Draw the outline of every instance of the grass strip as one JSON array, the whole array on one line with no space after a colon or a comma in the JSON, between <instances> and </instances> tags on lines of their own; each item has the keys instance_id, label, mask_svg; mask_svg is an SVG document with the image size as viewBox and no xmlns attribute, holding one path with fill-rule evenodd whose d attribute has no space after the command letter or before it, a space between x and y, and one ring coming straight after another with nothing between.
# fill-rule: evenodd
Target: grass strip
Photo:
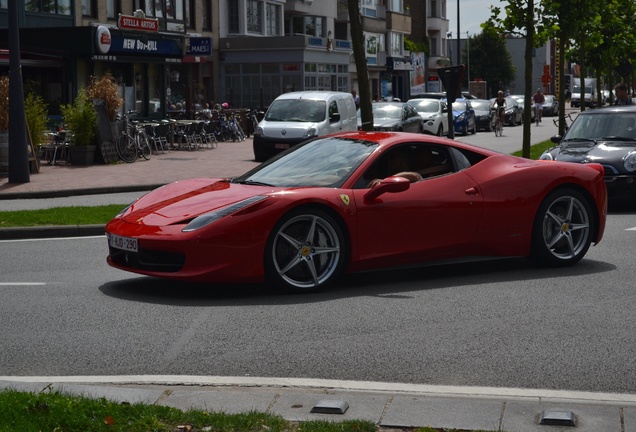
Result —
<instances>
[{"instance_id":1,"label":"grass strip","mask_svg":"<svg viewBox=\"0 0 636 432\"><path fill-rule=\"evenodd\" d=\"M128 204L111 204L113 205L95 206L82 206L62 207L34 210L4 211L0 211L0 228L57 225L77 225L106 224Z\"/></svg>"},{"instance_id":2,"label":"grass strip","mask_svg":"<svg viewBox=\"0 0 636 432\"><path fill-rule=\"evenodd\" d=\"M180 432L200 432L204 431L217 432L376 432L388 430L369 421L349 420L338 422L321 420L317 421L295 422L289 421L277 415L255 412L231 414L192 409L185 411L170 407L144 404L134 404L114 402L104 398L94 399L78 396L71 396L48 390L38 393L22 392L11 389L0 390L0 432L39 432L43 431L62 432ZM388 429L403 432L460 432L453 429L445 429L425 427L421 428Z\"/></svg>"}]
</instances>

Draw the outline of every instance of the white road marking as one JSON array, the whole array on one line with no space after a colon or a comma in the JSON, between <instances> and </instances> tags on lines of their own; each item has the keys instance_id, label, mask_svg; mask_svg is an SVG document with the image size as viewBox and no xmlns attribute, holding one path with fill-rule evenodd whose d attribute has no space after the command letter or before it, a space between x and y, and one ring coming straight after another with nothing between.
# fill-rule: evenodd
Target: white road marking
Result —
<instances>
[{"instance_id":1,"label":"white road marking","mask_svg":"<svg viewBox=\"0 0 636 432\"><path fill-rule=\"evenodd\" d=\"M0 286L42 286L47 284L44 282L0 282Z\"/></svg>"}]
</instances>

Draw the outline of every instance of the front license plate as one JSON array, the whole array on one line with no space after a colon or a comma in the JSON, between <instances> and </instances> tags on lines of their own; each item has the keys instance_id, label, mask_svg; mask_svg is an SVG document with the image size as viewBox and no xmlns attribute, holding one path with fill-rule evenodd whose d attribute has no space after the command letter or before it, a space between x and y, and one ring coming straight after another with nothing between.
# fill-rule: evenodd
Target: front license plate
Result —
<instances>
[{"instance_id":1,"label":"front license plate","mask_svg":"<svg viewBox=\"0 0 636 432\"><path fill-rule=\"evenodd\" d=\"M287 149L289 148L289 144L275 144L274 148L277 149Z\"/></svg>"},{"instance_id":2,"label":"front license plate","mask_svg":"<svg viewBox=\"0 0 636 432\"><path fill-rule=\"evenodd\" d=\"M136 239L123 237L111 234L110 237L110 246L114 248L132 252L138 252L138 240Z\"/></svg>"}]
</instances>

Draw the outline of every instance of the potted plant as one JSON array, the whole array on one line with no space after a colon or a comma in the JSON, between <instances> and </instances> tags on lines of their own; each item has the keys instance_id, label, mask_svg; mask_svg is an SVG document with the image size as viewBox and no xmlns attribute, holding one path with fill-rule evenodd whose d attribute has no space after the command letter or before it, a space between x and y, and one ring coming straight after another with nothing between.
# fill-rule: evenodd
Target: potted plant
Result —
<instances>
[{"instance_id":1,"label":"potted plant","mask_svg":"<svg viewBox=\"0 0 636 432\"><path fill-rule=\"evenodd\" d=\"M71 163L80 165L93 164L96 146L94 143L97 127L97 115L93 104L88 98L85 89L81 87L73 104L62 105L61 109L64 122L72 135L71 144L69 148Z\"/></svg>"},{"instance_id":2,"label":"potted plant","mask_svg":"<svg viewBox=\"0 0 636 432\"><path fill-rule=\"evenodd\" d=\"M31 142L36 146L41 143L45 133L48 129L47 125L48 121L48 106L41 97L33 93L28 93L25 99L25 112L26 120L31 138Z\"/></svg>"},{"instance_id":3,"label":"potted plant","mask_svg":"<svg viewBox=\"0 0 636 432\"><path fill-rule=\"evenodd\" d=\"M87 97L90 99L95 99L103 101L111 128L111 132L114 136L118 136L116 125L116 117L119 109L123 104L123 100L119 94L119 87L113 76L108 72L98 78L92 77L89 85L87 88Z\"/></svg>"}]
</instances>

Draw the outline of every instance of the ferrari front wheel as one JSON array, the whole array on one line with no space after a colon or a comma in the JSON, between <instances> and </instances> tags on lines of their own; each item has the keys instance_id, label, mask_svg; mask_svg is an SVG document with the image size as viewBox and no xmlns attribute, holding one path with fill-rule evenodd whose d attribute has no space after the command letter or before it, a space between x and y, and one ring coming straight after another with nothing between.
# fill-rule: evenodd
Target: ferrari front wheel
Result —
<instances>
[{"instance_id":1,"label":"ferrari front wheel","mask_svg":"<svg viewBox=\"0 0 636 432\"><path fill-rule=\"evenodd\" d=\"M266 246L265 257L265 266L267 278L277 285L294 292L307 292L316 291L331 282L339 275L345 262L346 250L346 245L343 231L336 221L327 213L318 209L305 209L292 212L281 219L272 230Z\"/></svg>"},{"instance_id":2,"label":"ferrari front wheel","mask_svg":"<svg viewBox=\"0 0 636 432\"><path fill-rule=\"evenodd\" d=\"M552 192L544 199L534 220L531 259L542 264L556 267L571 265L582 259L590 247L594 224L591 207L587 199L578 191L571 189L561 189Z\"/></svg>"}]
</instances>

